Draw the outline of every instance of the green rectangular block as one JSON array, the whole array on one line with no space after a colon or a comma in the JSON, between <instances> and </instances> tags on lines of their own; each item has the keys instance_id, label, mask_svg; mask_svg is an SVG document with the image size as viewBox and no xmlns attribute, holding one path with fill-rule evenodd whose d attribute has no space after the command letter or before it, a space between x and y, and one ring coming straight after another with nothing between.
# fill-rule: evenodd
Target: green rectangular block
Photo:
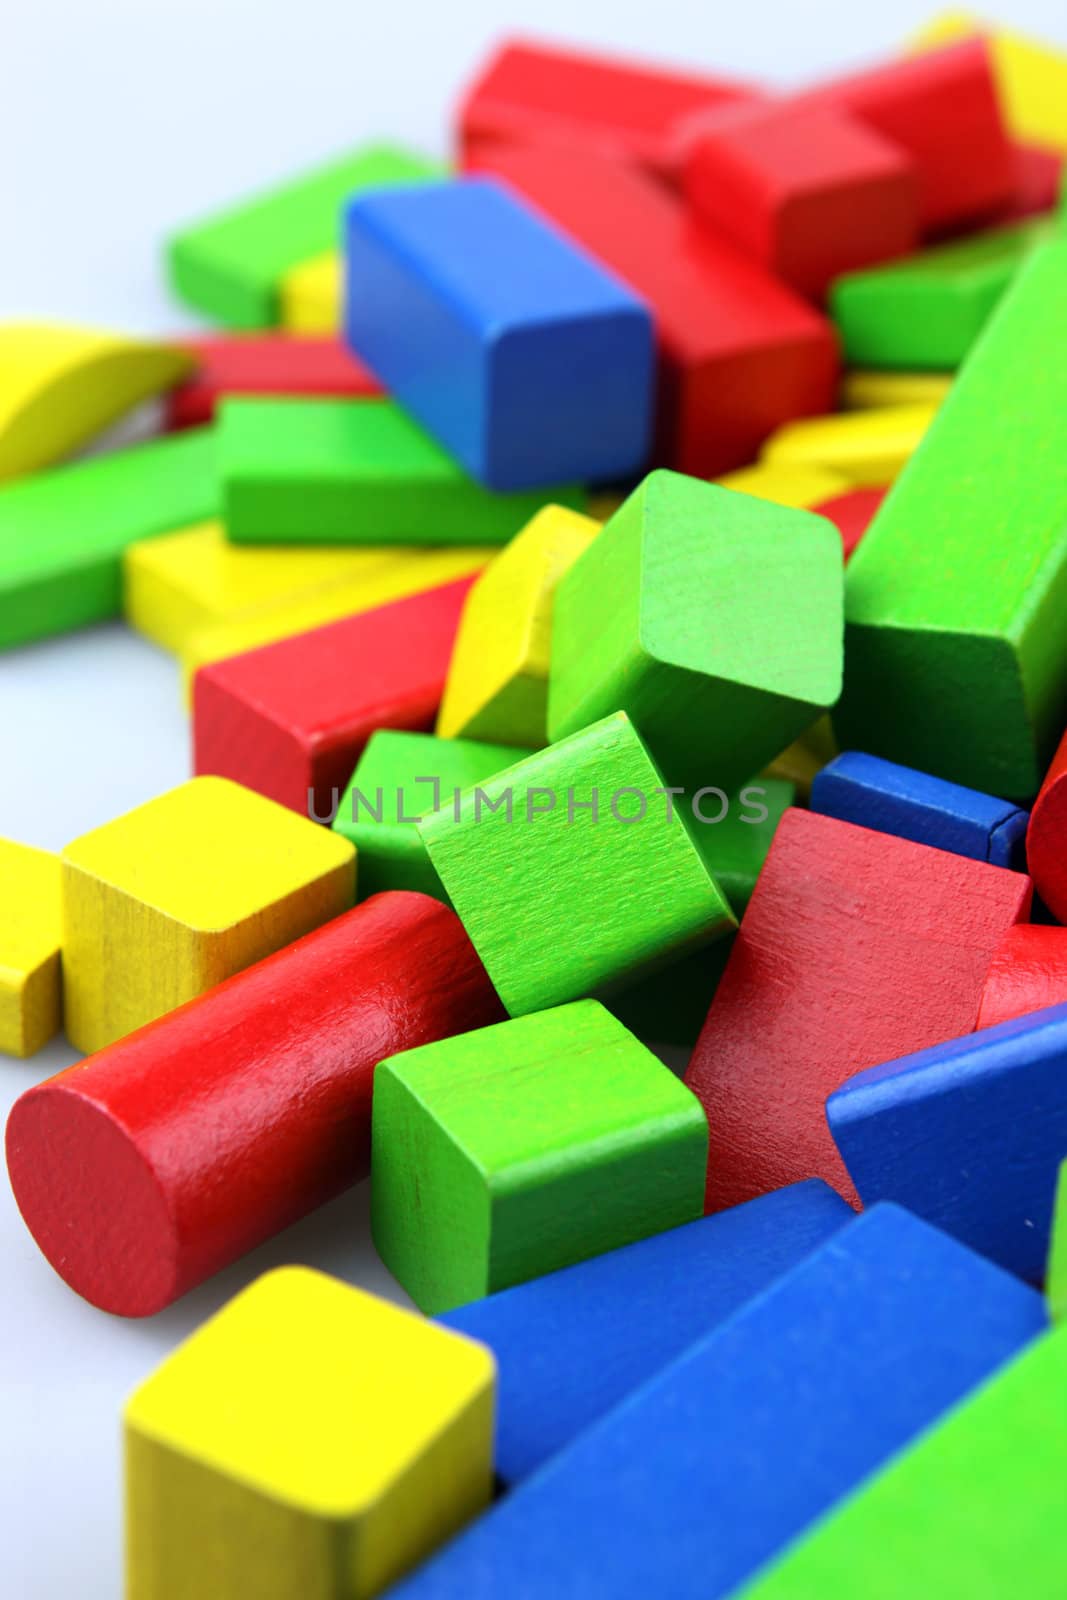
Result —
<instances>
[{"instance_id":1,"label":"green rectangular block","mask_svg":"<svg viewBox=\"0 0 1067 1600\"><path fill-rule=\"evenodd\" d=\"M1064 1481L1067 1476L1067 1328L1042 1336L871 1481L765 1573L737 1593L737 1600L1015 1600L1058 1600L1067 1590L1063 1526Z\"/></svg>"},{"instance_id":2,"label":"green rectangular block","mask_svg":"<svg viewBox=\"0 0 1067 1600\"><path fill-rule=\"evenodd\" d=\"M849 565L846 580L846 673L843 697L833 722L842 748L858 748L998 796L1023 800L1035 794L1067 718L1067 452L1064 448L1064 419L1067 414L1067 242L1043 247L1024 266L958 377L923 441L881 507Z\"/></svg>"},{"instance_id":3,"label":"green rectangular block","mask_svg":"<svg viewBox=\"0 0 1067 1600\"><path fill-rule=\"evenodd\" d=\"M217 514L218 490L214 429L188 430L127 449L57 467L0 489L0 648L17 645L122 615L122 552L133 542L208 519Z\"/></svg>"},{"instance_id":4,"label":"green rectangular block","mask_svg":"<svg viewBox=\"0 0 1067 1600\"><path fill-rule=\"evenodd\" d=\"M1057 236L1057 221L1039 216L1008 228L998 228L925 250L896 262L843 276L835 281L830 296L830 311L841 337L845 359L855 364L883 368L944 370L957 367L963 361L1024 260L1035 248Z\"/></svg>"},{"instance_id":5,"label":"green rectangular block","mask_svg":"<svg viewBox=\"0 0 1067 1600\"><path fill-rule=\"evenodd\" d=\"M224 514L229 538L236 542L447 545L504 544L547 502L583 509L585 491L575 486L507 494L494 493L474 481L392 401L375 399L339 400L233 398L222 405L219 428Z\"/></svg>"},{"instance_id":6,"label":"green rectangular block","mask_svg":"<svg viewBox=\"0 0 1067 1600\"><path fill-rule=\"evenodd\" d=\"M701 1216L709 1130L697 1098L597 1001L583 1000L423 1046L385 1060L376 1068L372 1123L372 1231L381 1257L423 1312L437 1313Z\"/></svg>"},{"instance_id":7,"label":"green rectangular block","mask_svg":"<svg viewBox=\"0 0 1067 1600\"><path fill-rule=\"evenodd\" d=\"M427 180L440 174L440 166L396 147L377 145L364 147L181 231L167 245L167 261L174 289L185 302L221 324L238 329L266 328L277 324L279 283L287 271L316 255L342 245L342 208L353 194L380 187Z\"/></svg>"}]
</instances>

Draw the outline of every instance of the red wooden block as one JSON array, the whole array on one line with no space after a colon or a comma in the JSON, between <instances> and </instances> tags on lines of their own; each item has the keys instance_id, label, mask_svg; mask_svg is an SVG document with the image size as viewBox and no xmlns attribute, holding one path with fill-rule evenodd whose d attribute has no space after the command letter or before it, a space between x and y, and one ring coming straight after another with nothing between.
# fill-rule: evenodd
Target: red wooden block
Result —
<instances>
[{"instance_id":1,"label":"red wooden block","mask_svg":"<svg viewBox=\"0 0 1067 1600\"><path fill-rule=\"evenodd\" d=\"M791 809L782 818L685 1076L707 1111L711 1131L706 1209L713 1212L804 1178L821 1177L855 1205L859 1201L825 1122L825 1098L856 1072L972 1030L988 965L1008 927L1028 914L1032 888L1026 876L822 815Z\"/></svg>"},{"instance_id":2,"label":"red wooden block","mask_svg":"<svg viewBox=\"0 0 1067 1600\"><path fill-rule=\"evenodd\" d=\"M830 323L731 244L692 222L681 203L650 177L597 154L498 145L479 154L474 165L499 176L627 282L648 303L655 320L659 348L658 461L692 475L713 477L754 460L764 439L787 420L833 409L837 353L836 339Z\"/></svg>"},{"instance_id":3,"label":"red wooden block","mask_svg":"<svg viewBox=\"0 0 1067 1600\"><path fill-rule=\"evenodd\" d=\"M202 667L193 681L194 772L228 777L305 815L313 792L315 820L328 820L369 736L378 728L426 732L432 728L443 690L462 606L474 575Z\"/></svg>"},{"instance_id":4,"label":"red wooden block","mask_svg":"<svg viewBox=\"0 0 1067 1600\"><path fill-rule=\"evenodd\" d=\"M832 521L841 533L844 558L846 563L858 545L888 491L884 488L868 488L850 491L831 498L813 507L814 511Z\"/></svg>"},{"instance_id":5,"label":"red wooden block","mask_svg":"<svg viewBox=\"0 0 1067 1600\"><path fill-rule=\"evenodd\" d=\"M684 175L686 197L698 217L718 230L802 294L821 301L834 277L914 250L918 243L918 182L913 162L901 149L846 113L827 106L796 107L787 103L728 111L690 144Z\"/></svg>"},{"instance_id":6,"label":"red wooden block","mask_svg":"<svg viewBox=\"0 0 1067 1600\"><path fill-rule=\"evenodd\" d=\"M1032 809L1026 842L1028 868L1041 899L1060 923L1067 922L1067 731L1057 749Z\"/></svg>"},{"instance_id":7,"label":"red wooden block","mask_svg":"<svg viewBox=\"0 0 1067 1600\"><path fill-rule=\"evenodd\" d=\"M1010 929L993 957L983 990L976 1028L990 1027L1028 1013L1067 1001L1067 928L1021 924Z\"/></svg>"},{"instance_id":8,"label":"red wooden block","mask_svg":"<svg viewBox=\"0 0 1067 1600\"><path fill-rule=\"evenodd\" d=\"M1007 223L1052 211L1058 204L1064 172L1064 156L1062 152L1050 150L1040 146L1015 143L1012 147L1015 176L1015 185L1011 199L997 215L997 221Z\"/></svg>"},{"instance_id":9,"label":"red wooden block","mask_svg":"<svg viewBox=\"0 0 1067 1600\"><path fill-rule=\"evenodd\" d=\"M640 166L664 178L677 178L681 159L680 127L694 114L756 98L757 91L739 83L520 40L506 41L489 60L465 95L458 113L459 156L466 162L490 145L518 143L594 150Z\"/></svg>"},{"instance_id":10,"label":"red wooden block","mask_svg":"<svg viewBox=\"0 0 1067 1600\"><path fill-rule=\"evenodd\" d=\"M7 1160L13 1191L25 1221L46 1258L71 1287L100 1309L134 1317L153 1313L364 1176L369 1164L372 1085L376 1062L388 1055L498 1021L503 1011L457 916L441 903L419 893L380 894L210 991L20 1096L7 1123Z\"/></svg>"},{"instance_id":11,"label":"red wooden block","mask_svg":"<svg viewBox=\"0 0 1067 1600\"><path fill-rule=\"evenodd\" d=\"M260 336L204 336L173 341L197 358L197 372L168 396L166 425L171 431L211 421L218 401L222 396L241 394L355 397L380 395L383 391L371 372L335 338L306 338L273 333Z\"/></svg>"}]
</instances>

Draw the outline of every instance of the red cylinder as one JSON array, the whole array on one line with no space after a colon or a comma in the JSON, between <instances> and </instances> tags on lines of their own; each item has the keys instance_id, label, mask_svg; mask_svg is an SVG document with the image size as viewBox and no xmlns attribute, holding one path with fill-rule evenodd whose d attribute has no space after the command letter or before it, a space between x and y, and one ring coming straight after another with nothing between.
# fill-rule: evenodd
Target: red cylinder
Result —
<instances>
[{"instance_id":1,"label":"red cylinder","mask_svg":"<svg viewBox=\"0 0 1067 1600\"><path fill-rule=\"evenodd\" d=\"M69 1286L99 1308L131 1317L154 1313L249 1250L365 1176L369 1163L371 1096L375 1065L387 1055L501 1020L503 1010L456 914L441 903L417 892L382 893L199 997L23 1094L12 1109L7 1127L7 1163L17 1204L40 1249Z\"/></svg>"}]
</instances>

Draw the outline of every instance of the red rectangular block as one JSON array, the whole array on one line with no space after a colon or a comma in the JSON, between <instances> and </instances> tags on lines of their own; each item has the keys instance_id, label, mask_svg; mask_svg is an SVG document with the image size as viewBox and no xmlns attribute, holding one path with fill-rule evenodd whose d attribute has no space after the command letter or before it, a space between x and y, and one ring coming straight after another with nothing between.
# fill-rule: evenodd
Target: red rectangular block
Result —
<instances>
[{"instance_id":1,"label":"red rectangular block","mask_svg":"<svg viewBox=\"0 0 1067 1600\"><path fill-rule=\"evenodd\" d=\"M1062 153L1034 145L1015 143L1012 147L1015 181L1012 197L997 215L996 222L1008 223L1052 211L1058 204L1064 172L1064 157Z\"/></svg>"},{"instance_id":2,"label":"red rectangular block","mask_svg":"<svg viewBox=\"0 0 1067 1600\"><path fill-rule=\"evenodd\" d=\"M649 177L599 154L498 145L477 154L475 168L493 172L623 279L650 306L656 326L659 357L657 460L695 476L713 477L753 460L767 435L792 418L833 410L838 359L835 334L829 322L729 242L694 224L677 198Z\"/></svg>"},{"instance_id":3,"label":"red rectangular block","mask_svg":"<svg viewBox=\"0 0 1067 1600\"><path fill-rule=\"evenodd\" d=\"M833 497L812 507L813 511L833 522L841 534L844 558L847 562L856 549L888 491L883 488L864 488L850 491Z\"/></svg>"},{"instance_id":4,"label":"red rectangular block","mask_svg":"<svg viewBox=\"0 0 1067 1600\"><path fill-rule=\"evenodd\" d=\"M427 732L433 726L465 597L475 575L200 668L193 685L194 772L228 777L305 815L313 791L315 820L329 820L335 791L343 790L370 735L378 728Z\"/></svg>"},{"instance_id":5,"label":"red rectangular block","mask_svg":"<svg viewBox=\"0 0 1067 1600\"><path fill-rule=\"evenodd\" d=\"M974 1029L989 962L1009 927L1028 916L1032 887L1027 876L824 816L791 808L782 818L685 1076L708 1113L710 1140L706 1209L713 1212L803 1179L821 1177L856 1206L859 1200L825 1122L824 1101L849 1078L862 1069L929 1047Z\"/></svg>"},{"instance_id":6,"label":"red rectangular block","mask_svg":"<svg viewBox=\"0 0 1067 1600\"><path fill-rule=\"evenodd\" d=\"M205 336L172 341L196 357L197 369L193 376L167 396L166 428L173 430L206 423L213 418L218 400L226 395L307 395L349 398L381 395L382 387L371 373L336 337L308 338L273 333L260 336Z\"/></svg>"}]
</instances>

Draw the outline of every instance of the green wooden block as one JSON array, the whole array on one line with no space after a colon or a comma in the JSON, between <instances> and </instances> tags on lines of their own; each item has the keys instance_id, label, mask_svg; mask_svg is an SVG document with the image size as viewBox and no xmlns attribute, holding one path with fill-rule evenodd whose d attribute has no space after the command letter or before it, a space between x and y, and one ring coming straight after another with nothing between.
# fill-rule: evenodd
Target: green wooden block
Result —
<instances>
[{"instance_id":1,"label":"green wooden block","mask_svg":"<svg viewBox=\"0 0 1067 1600\"><path fill-rule=\"evenodd\" d=\"M1067 452L1064 448L1064 418L1067 414L1067 242L1036 251L1019 274L961 372L925 438L883 504L850 563L846 580L846 682L834 725L842 747L861 749L992 794L1022 800L1035 794L1067 718Z\"/></svg>"},{"instance_id":2,"label":"green wooden block","mask_svg":"<svg viewBox=\"0 0 1067 1600\"><path fill-rule=\"evenodd\" d=\"M255 543L297 543L465 545L506 543L547 502L583 508L585 492L577 486L502 494L486 489L472 479L392 401L375 399L233 398L220 407L219 445L226 528L231 541Z\"/></svg>"},{"instance_id":3,"label":"green wooden block","mask_svg":"<svg viewBox=\"0 0 1067 1600\"><path fill-rule=\"evenodd\" d=\"M1041 216L1007 228L998 228L919 252L900 261L843 276L831 288L830 307L848 362L881 368L945 370L957 367L964 359L1024 260L1036 247L1056 236L1057 223Z\"/></svg>"},{"instance_id":4,"label":"green wooden block","mask_svg":"<svg viewBox=\"0 0 1067 1600\"><path fill-rule=\"evenodd\" d=\"M1067 1321L1067 1160L1060 1167L1055 1199L1046 1284L1045 1290L1050 1318L1056 1323Z\"/></svg>"},{"instance_id":5,"label":"green wooden block","mask_svg":"<svg viewBox=\"0 0 1067 1600\"><path fill-rule=\"evenodd\" d=\"M384 1060L376 1068L372 1120L372 1231L382 1259L422 1310L434 1314L702 1216L708 1137L707 1121L696 1097L596 1000L582 1000L408 1051Z\"/></svg>"},{"instance_id":6,"label":"green wooden block","mask_svg":"<svg viewBox=\"0 0 1067 1600\"><path fill-rule=\"evenodd\" d=\"M1043 1335L862 1488L754 1582L737 1592L736 1600L1014 1600L1055 1600L1066 1592L1062 1488L1067 1471L1067 1328Z\"/></svg>"},{"instance_id":7,"label":"green wooden block","mask_svg":"<svg viewBox=\"0 0 1067 1600\"><path fill-rule=\"evenodd\" d=\"M281 278L292 268L341 244L343 204L354 194L379 187L427 180L442 171L438 165L393 146L368 146L181 231L167 245L168 267L175 290L184 301L225 326L248 330L273 326L279 319L278 289Z\"/></svg>"},{"instance_id":8,"label":"green wooden block","mask_svg":"<svg viewBox=\"0 0 1067 1600\"><path fill-rule=\"evenodd\" d=\"M757 776L730 797L705 796L699 803L699 815L694 815L691 806L683 812L699 852L727 898L735 915L740 919L743 915L783 814L796 800L796 784L789 780Z\"/></svg>"},{"instance_id":9,"label":"green wooden block","mask_svg":"<svg viewBox=\"0 0 1067 1600\"><path fill-rule=\"evenodd\" d=\"M517 1016L588 995L602 996L728 932L735 924L726 898L708 870L676 809L669 816L662 778L628 717L619 712L503 771L462 796L459 821L452 809L432 813L418 828L434 865L508 1012Z\"/></svg>"},{"instance_id":10,"label":"green wooden block","mask_svg":"<svg viewBox=\"0 0 1067 1600\"><path fill-rule=\"evenodd\" d=\"M122 552L133 542L215 516L218 498L214 431L208 428L185 431L127 449L60 466L0 488L0 648L17 645L122 615Z\"/></svg>"},{"instance_id":11,"label":"green wooden block","mask_svg":"<svg viewBox=\"0 0 1067 1600\"><path fill-rule=\"evenodd\" d=\"M842 560L840 535L826 519L661 469L648 475L560 582L554 605L548 716L549 736L555 740L612 711L627 711L669 782L694 793L708 785L729 792L790 744L840 693L842 663Z\"/></svg>"},{"instance_id":12,"label":"green wooden block","mask_svg":"<svg viewBox=\"0 0 1067 1600\"><path fill-rule=\"evenodd\" d=\"M689 953L670 965L638 980L623 990L606 998L605 1005L623 1024L644 1041L655 1045L692 1049L703 1026L719 983L723 975L736 935L731 932L711 945Z\"/></svg>"},{"instance_id":13,"label":"green wooden block","mask_svg":"<svg viewBox=\"0 0 1067 1600\"><path fill-rule=\"evenodd\" d=\"M356 845L359 864L358 883L360 900L385 890L417 890L450 904L449 898L418 834L417 823L421 815L454 803L454 794L493 776L529 752L465 739L441 739L431 734L380 729L369 739L343 797L332 827Z\"/></svg>"}]
</instances>

